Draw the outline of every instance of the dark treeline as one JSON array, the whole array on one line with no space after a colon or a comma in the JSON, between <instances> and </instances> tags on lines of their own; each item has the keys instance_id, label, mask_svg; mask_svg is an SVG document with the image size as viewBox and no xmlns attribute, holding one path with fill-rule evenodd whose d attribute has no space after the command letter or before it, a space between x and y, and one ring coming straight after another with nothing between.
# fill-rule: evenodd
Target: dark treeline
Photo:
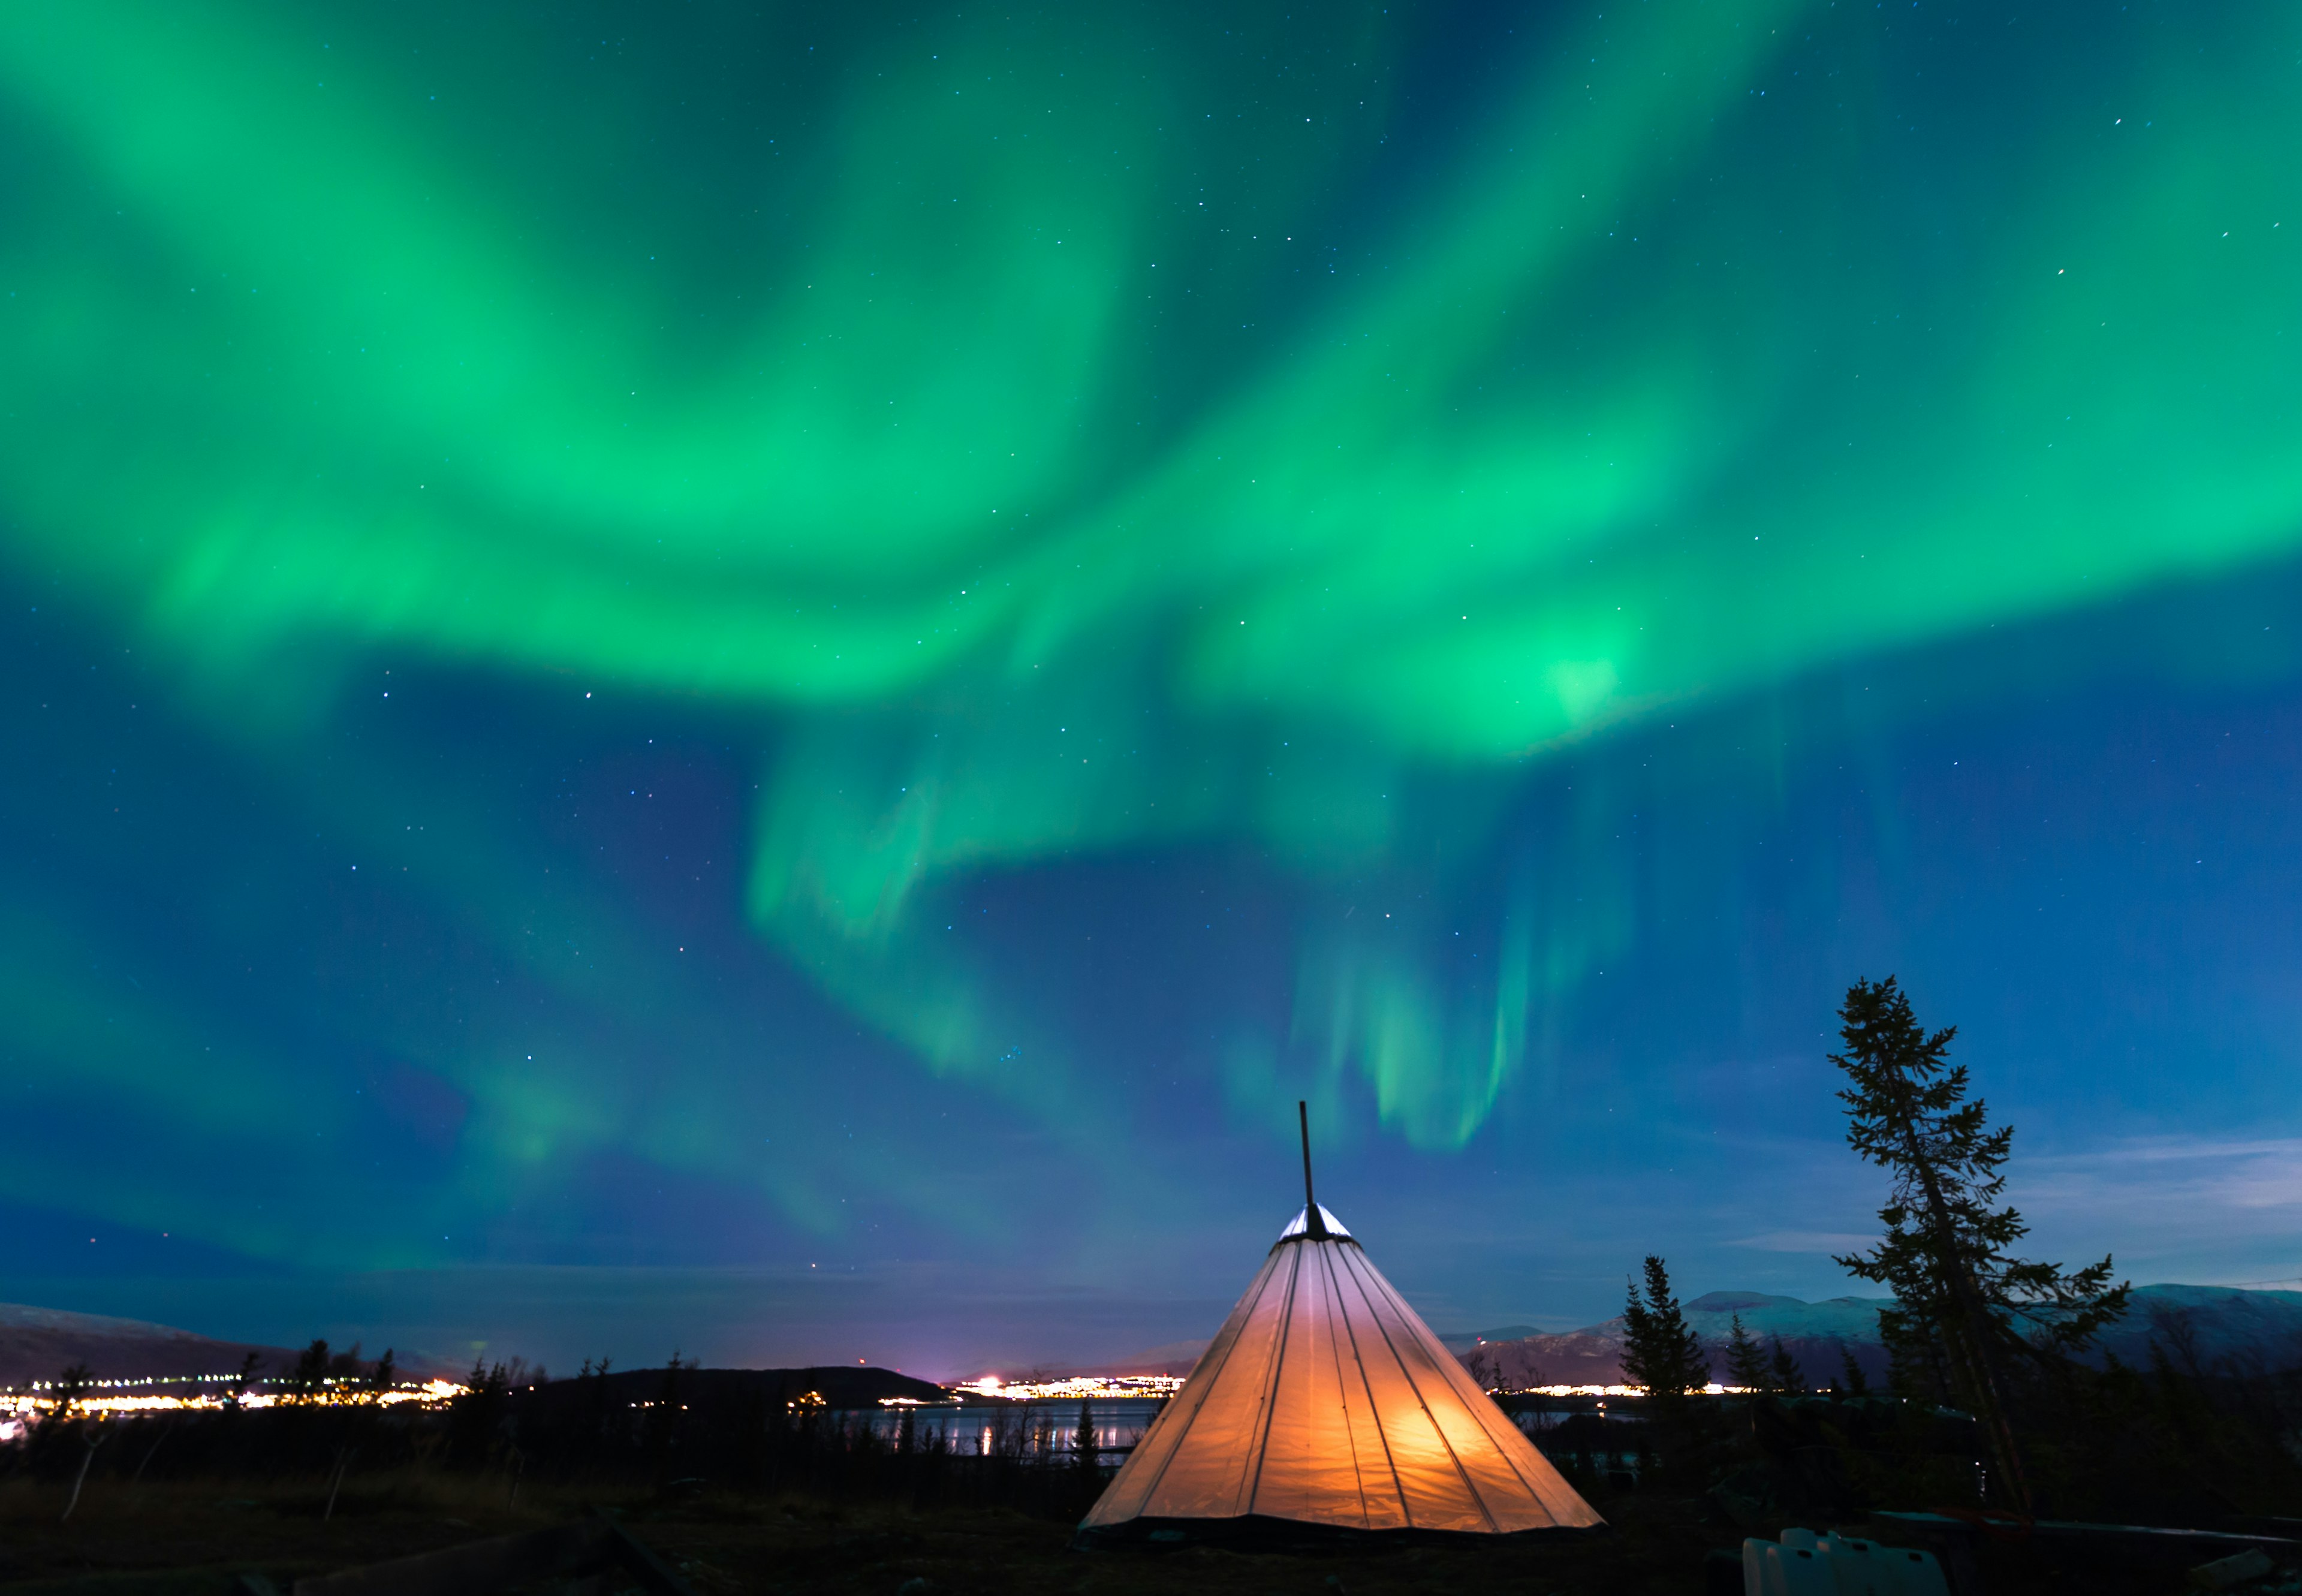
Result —
<instances>
[{"instance_id":1,"label":"dark treeline","mask_svg":"<svg viewBox=\"0 0 2302 1596\"><path fill-rule=\"evenodd\" d=\"M478 1369L467 1392L440 1407L373 1402L353 1371L339 1370L340 1398L105 1420L72 1409L68 1382L55 1412L14 1449L0 1449L0 1475L20 1472L71 1492L105 1482L313 1482L315 1512L356 1511L370 1481L406 1479L410 1471L456 1477L515 1503L521 1490L537 1485L685 1491L711 1489L912 1506L996 1506L1068 1520L1085 1514L1118 1458L1097 1449L1086 1413L1018 1405L954 1441L937 1423L920 1424L915 1408L887 1415L836 1408L826 1397L868 1402L886 1385L941 1396L936 1388L877 1370L707 1371L676 1359L661 1370L587 1370L576 1378L533 1384L513 1365Z\"/></svg>"},{"instance_id":2,"label":"dark treeline","mask_svg":"<svg viewBox=\"0 0 2302 1596\"><path fill-rule=\"evenodd\" d=\"M1751 1533L1783 1523L1853 1522L1877 1509L1970 1510L2003 1506L1990 1492L1989 1454L1972 1415L1951 1407L1836 1382L1823 1392L1612 1399L1609 1416L1577 1412L1538 1434L1543 1450L1577 1489L1600 1507L1626 1491L1707 1498ZM2265 1520L2302 1515L2302 1466L2295 1454L2302 1426L2302 1361L2230 1357L2189 1368L2168 1345L2149 1366L2089 1370L2059 1390L2018 1392L2024 1404L2019 1425L2037 1517L2200 1529L2264 1529ZM1505 1396L1505 1407L1524 1411L1542 1399Z\"/></svg>"}]
</instances>

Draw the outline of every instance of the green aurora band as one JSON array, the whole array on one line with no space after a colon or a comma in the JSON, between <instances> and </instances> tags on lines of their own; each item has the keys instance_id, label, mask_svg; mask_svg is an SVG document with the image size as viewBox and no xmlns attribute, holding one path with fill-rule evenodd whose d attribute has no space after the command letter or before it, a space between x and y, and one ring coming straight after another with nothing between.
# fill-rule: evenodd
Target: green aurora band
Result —
<instances>
[{"instance_id":1,"label":"green aurora band","mask_svg":"<svg viewBox=\"0 0 2302 1596\"><path fill-rule=\"evenodd\" d=\"M937 940L935 906L967 878L1039 861L1237 838L1336 895L1354 878L1489 872L1492 818L1529 764L1609 731L1762 691L1821 668L2239 571L2302 542L2300 308L2302 11L2273 4L2025 17L1776 3L1590 6L1564 20L1153 4L918 21L853 8L641 11L218 4L15 6L0 13L5 223L0 224L0 556L169 659L188 715L287 771L356 662L429 657L592 691L693 699L756 726L761 764L748 903L756 927L835 997L945 1072L1056 1109L1091 1088L1082 1066L1008 1047L1029 1005ZM1416 1146L1460 1146L1524 1063L1544 1003L1631 933L1533 869L1513 876L1487 984L1466 999L1403 942L1330 929L1302 937L1296 1033ZM502 1081L531 1121L506 1147L604 1135L601 1081ZM1233 1069L1240 1094L1283 1089L1249 1048Z\"/></svg>"}]
</instances>

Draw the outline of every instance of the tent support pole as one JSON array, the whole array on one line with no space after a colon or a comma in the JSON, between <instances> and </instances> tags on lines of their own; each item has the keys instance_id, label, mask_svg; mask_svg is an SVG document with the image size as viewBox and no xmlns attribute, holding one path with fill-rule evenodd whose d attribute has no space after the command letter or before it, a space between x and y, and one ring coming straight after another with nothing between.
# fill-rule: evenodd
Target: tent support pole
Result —
<instances>
[{"instance_id":1,"label":"tent support pole","mask_svg":"<svg viewBox=\"0 0 2302 1596\"><path fill-rule=\"evenodd\" d=\"M1313 1196L1312 1169L1307 1124L1307 1101L1298 1099L1298 1121L1300 1124L1306 1193L1306 1231L1312 1237L1323 1237L1326 1233L1323 1219Z\"/></svg>"}]
</instances>

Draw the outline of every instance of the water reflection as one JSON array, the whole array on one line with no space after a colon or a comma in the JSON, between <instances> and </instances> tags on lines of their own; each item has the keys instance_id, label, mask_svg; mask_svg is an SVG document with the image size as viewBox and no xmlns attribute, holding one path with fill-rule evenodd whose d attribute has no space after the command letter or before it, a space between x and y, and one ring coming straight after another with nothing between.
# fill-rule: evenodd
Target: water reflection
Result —
<instances>
[{"instance_id":1,"label":"water reflection","mask_svg":"<svg viewBox=\"0 0 2302 1596\"><path fill-rule=\"evenodd\" d=\"M1009 1456L1031 1460L1075 1457L1080 1405L1080 1401L1037 1403L1004 1403L874 1410L853 1416L878 1438L891 1444L899 1441L906 1415L912 1424L912 1444L915 1447L942 1446L956 1455ZM1087 1400L1097 1455L1107 1459L1130 1452L1164 1403L1147 1399L1105 1399Z\"/></svg>"},{"instance_id":2,"label":"water reflection","mask_svg":"<svg viewBox=\"0 0 2302 1596\"><path fill-rule=\"evenodd\" d=\"M899 1443L906 1414L912 1422L911 1446L940 1449L962 1456L1006 1456L1031 1461L1075 1457L1080 1402L1006 1402L875 1409L840 1416L890 1445ZM1130 1453L1164 1403L1152 1399L1088 1399L1087 1403L1098 1457L1110 1463ZM1577 1414L1587 1414L1609 1427L1635 1421L1634 1414L1608 1412L1604 1404L1567 1400L1543 1404L1511 1415L1523 1432L1538 1441Z\"/></svg>"}]
</instances>

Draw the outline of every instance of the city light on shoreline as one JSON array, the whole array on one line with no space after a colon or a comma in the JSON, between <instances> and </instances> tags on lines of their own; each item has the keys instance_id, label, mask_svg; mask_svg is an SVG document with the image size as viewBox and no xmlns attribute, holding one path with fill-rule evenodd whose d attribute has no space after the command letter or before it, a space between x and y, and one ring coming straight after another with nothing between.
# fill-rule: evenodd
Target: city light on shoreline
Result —
<instances>
[{"instance_id":1,"label":"city light on shoreline","mask_svg":"<svg viewBox=\"0 0 2302 1596\"><path fill-rule=\"evenodd\" d=\"M437 1408L466 1393L467 1388L458 1382L437 1379L376 1390L349 1382L327 1382L312 1393L259 1390L254 1382L233 1390L236 1376L199 1376L93 1381L69 1400L71 1413L99 1419L164 1413L206 1412L289 1407L400 1407L411 1404L425 1408ZM55 1415L65 1388L61 1381L41 1381L0 1392L0 1415L33 1424ZM226 1390L182 1393L167 1388L223 1386Z\"/></svg>"},{"instance_id":2,"label":"city light on shoreline","mask_svg":"<svg viewBox=\"0 0 2302 1596\"><path fill-rule=\"evenodd\" d=\"M1168 1375L1080 1375L1054 1380L1007 1382L994 1375L986 1375L978 1381L950 1388L960 1399L986 1399L1018 1402L1090 1399L1162 1399L1172 1396L1184 1385L1184 1378ZM882 1405L895 1405L896 1399Z\"/></svg>"}]
</instances>

